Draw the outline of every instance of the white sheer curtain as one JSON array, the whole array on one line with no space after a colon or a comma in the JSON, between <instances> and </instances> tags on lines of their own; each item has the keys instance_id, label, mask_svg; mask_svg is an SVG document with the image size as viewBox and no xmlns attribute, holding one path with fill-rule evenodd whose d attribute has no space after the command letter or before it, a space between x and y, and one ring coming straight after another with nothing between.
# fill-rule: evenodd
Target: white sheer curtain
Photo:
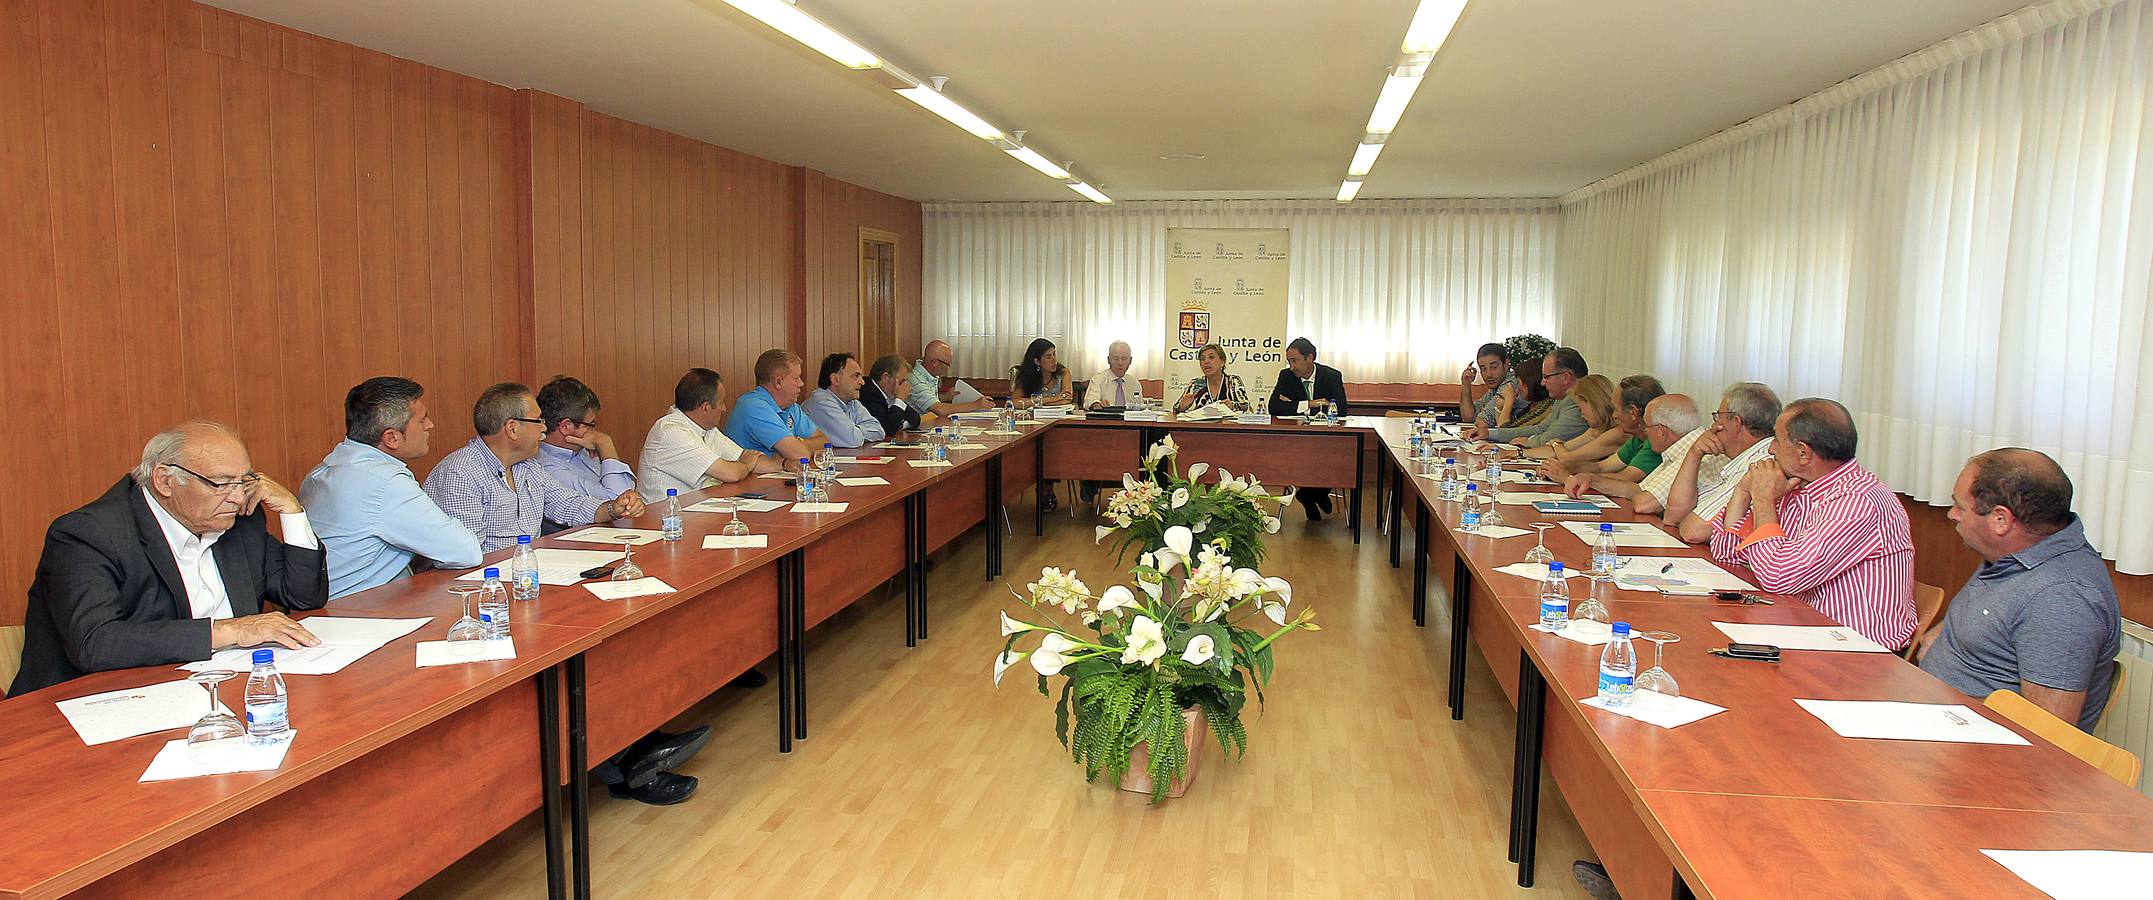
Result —
<instances>
[{"instance_id":1,"label":"white sheer curtain","mask_svg":"<svg viewBox=\"0 0 2153 900\"><path fill-rule=\"evenodd\" d=\"M1609 374L1643 370L1707 399L1732 380L1767 381L1785 397L1837 397L1858 415L1862 459L1896 489L1945 505L1966 457L2002 445L2030 446L2055 456L2071 474L2092 540L2128 574L2153 573L2153 416L2141 416L2153 264L2153 151L2146 142L2153 99L2153 0L2061 0L2031 7L1564 198L1561 275L1563 333Z\"/></svg>"},{"instance_id":2,"label":"white sheer curtain","mask_svg":"<svg viewBox=\"0 0 2153 900\"><path fill-rule=\"evenodd\" d=\"M1087 203L946 203L925 206L925 330L952 342L961 374L1001 378L1034 337L1054 339L1070 367L1087 373L1103 364L1106 346L1117 339L1130 341L1140 369L1155 376L1164 369L1165 316L1164 245L1168 226L1291 228L1288 335L1314 340L1324 361L1341 368L1352 382L1452 382L1479 343L1525 331L1547 332L1555 323L1555 240L1561 221L1553 201L1369 201L1343 206L1326 201L1126 201L1109 208Z\"/></svg>"}]
</instances>

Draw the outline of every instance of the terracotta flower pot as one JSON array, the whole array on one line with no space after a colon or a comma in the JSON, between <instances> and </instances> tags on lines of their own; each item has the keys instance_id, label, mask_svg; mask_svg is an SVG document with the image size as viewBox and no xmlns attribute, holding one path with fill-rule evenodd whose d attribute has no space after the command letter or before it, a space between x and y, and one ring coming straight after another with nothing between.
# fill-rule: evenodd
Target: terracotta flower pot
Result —
<instances>
[{"instance_id":1,"label":"terracotta flower pot","mask_svg":"<svg viewBox=\"0 0 2153 900\"><path fill-rule=\"evenodd\" d=\"M1208 722L1197 705L1184 708L1182 713L1185 723L1184 743L1187 750L1187 765L1183 776L1172 783L1166 795L1169 799L1182 797L1195 777L1205 746L1209 743ZM1147 741L1141 741L1131 750L1128 769L1120 783L1120 790L1150 795L1155 784L1148 771L1150 759Z\"/></svg>"}]
</instances>

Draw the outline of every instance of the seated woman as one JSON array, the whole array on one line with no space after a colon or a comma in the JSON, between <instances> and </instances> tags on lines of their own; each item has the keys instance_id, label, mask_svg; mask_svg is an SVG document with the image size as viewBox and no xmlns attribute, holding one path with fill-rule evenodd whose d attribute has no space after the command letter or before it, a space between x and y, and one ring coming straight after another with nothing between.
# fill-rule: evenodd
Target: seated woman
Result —
<instances>
[{"instance_id":1,"label":"seated woman","mask_svg":"<svg viewBox=\"0 0 2153 900\"><path fill-rule=\"evenodd\" d=\"M1461 375L1461 411L1471 411L1467 418L1485 428L1505 426L1514 412L1522 406L1526 390L1508 363L1504 345L1492 342L1481 345L1476 354L1475 363L1467 367ZM1476 400L1474 378L1477 373L1482 391Z\"/></svg>"},{"instance_id":2,"label":"seated woman","mask_svg":"<svg viewBox=\"0 0 2153 900\"><path fill-rule=\"evenodd\" d=\"M1568 441L1553 441L1541 447L1527 449L1520 454L1526 458L1570 462L1598 461L1614 454L1630 436L1615 424L1616 397L1614 385L1605 376L1594 374L1579 380L1571 393L1587 426L1587 431ZM1559 481L1562 475L1550 476Z\"/></svg>"},{"instance_id":3,"label":"seated woman","mask_svg":"<svg viewBox=\"0 0 2153 900\"><path fill-rule=\"evenodd\" d=\"M1021 362L1012 369L1012 389L1014 399L1034 405L1049 405L1072 403L1072 392L1067 368L1059 364L1056 345L1044 338L1033 340L1028 347Z\"/></svg>"},{"instance_id":4,"label":"seated woman","mask_svg":"<svg viewBox=\"0 0 2153 900\"><path fill-rule=\"evenodd\" d=\"M1250 401L1239 377L1224 371L1227 361L1226 354L1217 343L1204 345L1199 352L1198 359L1202 374L1190 382L1173 409L1177 413L1218 401L1224 401L1245 409Z\"/></svg>"}]
</instances>

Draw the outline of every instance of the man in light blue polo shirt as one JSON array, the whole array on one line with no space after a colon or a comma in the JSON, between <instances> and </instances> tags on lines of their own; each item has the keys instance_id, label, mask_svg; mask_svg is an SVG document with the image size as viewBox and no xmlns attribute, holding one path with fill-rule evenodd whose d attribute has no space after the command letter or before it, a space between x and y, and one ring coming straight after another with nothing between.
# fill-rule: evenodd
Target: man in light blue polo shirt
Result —
<instances>
[{"instance_id":1,"label":"man in light blue polo shirt","mask_svg":"<svg viewBox=\"0 0 2153 900\"><path fill-rule=\"evenodd\" d=\"M813 422L824 432L835 447L857 448L885 437L884 426L858 399L865 380L858 357L849 353L832 353L823 361L818 377L819 386L803 405Z\"/></svg>"},{"instance_id":2,"label":"man in light blue polo shirt","mask_svg":"<svg viewBox=\"0 0 2153 900\"><path fill-rule=\"evenodd\" d=\"M935 340L925 345L920 360L912 367L907 384L907 404L923 416L931 413L946 418L956 413L993 408L993 402L963 381L948 377L954 362L953 350L946 342Z\"/></svg>"},{"instance_id":3,"label":"man in light blue polo shirt","mask_svg":"<svg viewBox=\"0 0 2153 900\"><path fill-rule=\"evenodd\" d=\"M789 469L797 469L799 459L809 458L827 439L801 407L797 399L803 386L800 356L787 350L773 349L758 356L754 371L758 387L742 397L734 407L723 429L726 436L742 448L768 454L779 460Z\"/></svg>"},{"instance_id":4,"label":"man in light blue polo shirt","mask_svg":"<svg viewBox=\"0 0 2153 900\"><path fill-rule=\"evenodd\" d=\"M387 376L368 379L348 391L345 403L347 435L302 482L300 500L326 552L331 599L386 583L409 574L414 555L445 568L466 568L478 565L482 558L479 539L460 522L446 514L426 495L405 461L426 456L432 424L422 399L423 387L408 379Z\"/></svg>"}]
</instances>

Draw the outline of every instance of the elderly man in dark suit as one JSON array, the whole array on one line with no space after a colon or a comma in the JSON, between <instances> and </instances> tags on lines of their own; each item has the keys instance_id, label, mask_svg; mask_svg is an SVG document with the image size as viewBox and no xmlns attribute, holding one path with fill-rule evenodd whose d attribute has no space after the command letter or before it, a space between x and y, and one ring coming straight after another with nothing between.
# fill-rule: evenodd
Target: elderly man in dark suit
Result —
<instances>
[{"instance_id":1,"label":"elderly man in dark suit","mask_svg":"<svg viewBox=\"0 0 2153 900\"><path fill-rule=\"evenodd\" d=\"M1268 400L1269 413L1275 417L1309 412L1308 400L1328 400L1342 416L1348 403L1340 370L1316 362L1316 347L1307 337L1298 337L1288 344L1285 355L1288 366L1279 373L1277 384ZM1303 488L1295 492L1310 521L1320 521L1323 515L1331 511L1330 493L1327 489Z\"/></svg>"},{"instance_id":2,"label":"elderly man in dark suit","mask_svg":"<svg viewBox=\"0 0 2153 900\"><path fill-rule=\"evenodd\" d=\"M283 486L253 469L245 445L228 426L192 421L156 436L147 443L140 464L98 499L57 519L49 528L29 595L22 666L9 692L12 697L99 671L204 660L215 650L274 643L294 649L319 643L311 633L281 612L263 610L267 601L291 610L317 609L327 604L328 582L324 555L297 498ZM268 533L266 513L278 513L284 538Z\"/></svg>"}]
</instances>

